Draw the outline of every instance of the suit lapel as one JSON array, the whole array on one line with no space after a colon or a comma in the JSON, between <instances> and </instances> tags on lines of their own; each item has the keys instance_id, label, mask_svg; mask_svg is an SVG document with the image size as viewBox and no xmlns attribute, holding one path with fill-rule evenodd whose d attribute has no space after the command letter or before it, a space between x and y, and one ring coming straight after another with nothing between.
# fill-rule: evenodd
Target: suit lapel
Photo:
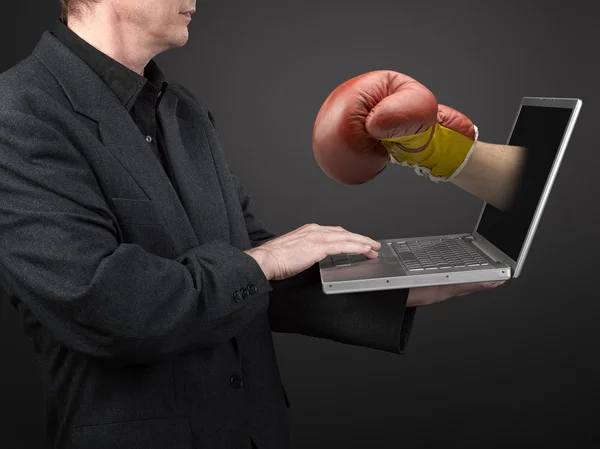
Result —
<instances>
[{"instance_id":1,"label":"suit lapel","mask_svg":"<svg viewBox=\"0 0 600 449\"><path fill-rule=\"evenodd\" d=\"M49 33L45 32L34 50L34 54L53 73L64 89L73 105L74 110L98 123L100 136L105 147L121 164L150 199L159 202L169 220L169 224L184 247L194 246L213 240L230 242L228 217L220 182L209 143L201 120L185 120L177 116L179 98L167 88L158 111L158 119L163 131L166 148L166 154L174 175L173 185L133 120L114 94L89 67Z\"/></svg>"},{"instance_id":2,"label":"suit lapel","mask_svg":"<svg viewBox=\"0 0 600 449\"><path fill-rule=\"evenodd\" d=\"M159 203L164 208L168 208L169 225L179 227L179 238L183 239L186 234L190 236L189 245L198 246L197 236L175 189L162 166L150 148L139 129L127 111L119 102L109 88L105 86L103 92L101 102L101 117L98 125L101 138L105 147L121 164L150 199Z\"/></svg>"},{"instance_id":3,"label":"suit lapel","mask_svg":"<svg viewBox=\"0 0 600 449\"><path fill-rule=\"evenodd\" d=\"M176 95L167 90L159 108L158 119L163 131L166 149L166 155L172 169L174 177L174 182L179 193L179 197L197 235L201 242L207 242L212 240L229 241L229 225L224 200L211 150L203 127L199 120L195 121L187 121L176 115L178 99Z\"/></svg>"},{"instance_id":4,"label":"suit lapel","mask_svg":"<svg viewBox=\"0 0 600 449\"><path fill-rule=\"evenodd\" d=\"M173 200L177 195L165 172L138 128L131 117L107 87L103 91L100 110L101 116L98 126L102 141L106 148L127 170L141 188L151 200Z\"/></svg>"}]
</instances>

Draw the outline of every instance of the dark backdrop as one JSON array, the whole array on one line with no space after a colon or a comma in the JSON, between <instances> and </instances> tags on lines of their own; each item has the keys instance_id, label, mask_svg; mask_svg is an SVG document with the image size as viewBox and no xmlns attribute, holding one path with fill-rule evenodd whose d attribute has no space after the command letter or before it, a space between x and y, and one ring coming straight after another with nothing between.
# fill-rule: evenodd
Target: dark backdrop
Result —
<instances>
[{"instance_id":1,"label":"dark backdrop","mask_svg":"<svg viewBox=\"0 0 600 449\"><path fill-rule=\"evenodd\" d=\"M588 1L456 1L308 0L293 2L277 0L199 2L188 45L157 57L169 77L189 87L215 114L228 160L250 191L256 213L276 232L285 233L309 222L336 225L377 238L472 230L482 203L454 186L433 184L405 168L392 167L371 183L356 187L344 187L326 177L316 165L310 148L313 119L326 95L345 79L373 69L390 69L406 73L428 86L440 101L464 112L479 126L484 142L504 143L522 96L581 97L585 103L521 277L493 290L418 311L407 355L401 356L295 335L275 335L282 376L290 397L294 448L329 448L402 447L413 448L545 446L552 442L571 447L597 447L600 442L600 371L598 364L600 337L597 271L599 254L597 196L600 189L600 148L598 141L599 18ZM22 334L16 314L6 301L0 301L0 413L0 447L40 448L40 389L29 341ZM59 10L53 0L4 2L0 19L0 72L28 56L43 30L52 26Z\"/></svg>"}]
</instances>

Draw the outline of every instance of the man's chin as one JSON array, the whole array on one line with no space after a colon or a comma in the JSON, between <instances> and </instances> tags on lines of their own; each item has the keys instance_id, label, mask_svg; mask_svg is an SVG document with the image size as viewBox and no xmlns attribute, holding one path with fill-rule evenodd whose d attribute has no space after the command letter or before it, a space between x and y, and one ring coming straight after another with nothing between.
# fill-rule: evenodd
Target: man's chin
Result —
<instances>
[{"instance_id":1,"label":"man's chin","mask_svg":"<svg viewBox=\"0 0 600 449\"><path fill-rule=\"evenodd\" d=\"M187 30L183 33L179 34L179 35L172 38L169 43L169 47L172 48L178 48L182 47L187 43L189 39L189 35Z\"/></svg>"}]
</instances>

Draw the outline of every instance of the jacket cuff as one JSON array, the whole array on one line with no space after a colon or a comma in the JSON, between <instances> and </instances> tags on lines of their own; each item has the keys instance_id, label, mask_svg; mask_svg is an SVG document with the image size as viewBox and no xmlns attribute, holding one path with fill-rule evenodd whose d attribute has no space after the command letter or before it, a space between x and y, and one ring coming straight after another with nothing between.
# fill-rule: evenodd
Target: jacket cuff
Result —
<instances>
[{"instance_id":1,"label":"jacket cuff","mask_svg":"<svg viewBox=\"0 0 600 449\"><path fill-rule=\"evenodd\" d=\"M211 242L190 250L193 254L197 256L196 260L204 269L189 267L191 273L202 273L203 279L194 280L195 285L202 285L208 291L213 293L212 297L205 298L206 301L215 301L219 303L219 307L213 307L221 314L231 313L245 306L254 299L263 297L272 291L272 287L256 260L241 250L228 244L220 242ZM179 258L191 263L188 252ZM208 317L210 322L213 317Z\"/></svg>"},{"instance_id":2,"label":"jacket cuff","mask_svg":"<svg viewBox=\"0 0 600 449\"><path fill-rule=\"evenodd\" d=\"M271 282L274 290L270 295L269 314L271 322L271 327L274 332L293 333L328 339L337 342L381 350L403 355L407 345L416 312L415 308L406 308L408 289L404 289L328 295L322 291L318 263L304 272L287 280Z\"/></svg>"}]
</instances>

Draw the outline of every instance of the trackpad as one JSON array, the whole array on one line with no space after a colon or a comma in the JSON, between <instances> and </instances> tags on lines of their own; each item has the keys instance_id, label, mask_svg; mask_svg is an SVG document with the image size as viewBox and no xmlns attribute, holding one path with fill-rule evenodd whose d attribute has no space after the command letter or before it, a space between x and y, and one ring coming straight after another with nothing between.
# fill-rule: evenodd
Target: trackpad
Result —
<instances>
[{"instance_id":1,"label":"trackpad","mask_svg":"<svg viewBox=\"0 0 600 449\"><path fill-rule=\"evenodd\" d=\"M348 257L351 263L361 262L371 260L371 261L375 261L378 259L369 259L369 258L362 254L349 254ZM381 253L379 253L378 258L379 259L382 259L383 257Z\"/></svg>"}]
</instances>

